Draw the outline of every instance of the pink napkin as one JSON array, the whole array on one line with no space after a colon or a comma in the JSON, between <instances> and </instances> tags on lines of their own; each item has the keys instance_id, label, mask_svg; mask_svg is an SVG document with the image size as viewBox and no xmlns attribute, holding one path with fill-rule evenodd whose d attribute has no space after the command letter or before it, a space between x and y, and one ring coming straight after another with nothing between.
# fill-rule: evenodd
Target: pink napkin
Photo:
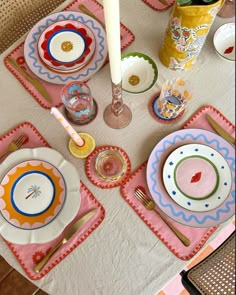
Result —
<instances>
[{"instance_id":1,"label":"pink napkin","mask_svg":"<svg viewBox=\"0 0 236 295\"><path fill-rule=\"evenodd\" d=\"M162 11L167 9L173 5L175 1L173 0L167 0L165 1L169 4L167 5L165 5L158 0L143 0L143 2L153 9L157 11Z\"/></svg>"},{"instance_id":2,"label":"pink napkin","mask_svg":"<svg viewBox=\"0 0 236 295\"><path fill-rule=\"evenodd\" d=\"M63 246L52 256L50 260L38 274L34 272L33 268L36 263L42 259L48 252L62 237L64 232L55 239L47 243L35 244L20 245L8 242L9 241L4 240L14 254L29 278L33 280L38 280L44 276L54 267L68 255L88 237L102 222L105 217L105 209L98 201L85 185L81 180L80 186L81 204L76 216L71 223L75 222L79 218L92 209L97 208L96 214ZM28 136L28 141L21 147L24 148L45 147L45 146L49 147L49 145L35 127L30 122L24 122L17 126L4 135L0 137L0 154L4 151L9 143L23 132Z\"/></svg>"},{"instance_id":3,"label":"pink napkin","mask_svg":"<svg viewBox=\"0 0 236 295\"><path fill-rule=\"evenodd\" d=\"M178 230L186 235L191 240L191 245L187 247L183 245L180 241L154 211L147 211L134 195L135 188L142 186L147 193L149 192L146 180L146 170L147 160L134 171L124 185L121 186L121 195L153 232L169 249L169 250L179 258L183 260L190 260L202 247L210 236L219 226L215 226L210 228L192 228L178 223L165 216L166 219L175 226ZM220 123L222 127L233 135L235 132L235 126L228 120L216 109L212 106L205 106L200 109L184 124L183 128L202 128L213 131L206 119L204 115L206 113L210 114L215 120ZM159 209L158 211L163 214Z\"/></svg>"},{"instance_id":4,"label":"pink napkin","mask_svg":"<svg viewBox=\"0 0 236 295\"><path fill-rule=\"evenodd\" d=\"M7 58L10 56L16 60L18 64L22 66L30 75L35 76L28 68L25 62L23 51L23 47L24 43L21 43L10 53L4 58L4 62L6 66L19 81L25 88L36 100L43 108L49 109L53 106L58 108L62 103L60 97L61 87L62 89L63 85L58 85L52 84L42 80L40 80L41 84L45 87L52 98L52 103L49 103L27 80L8 63ZM103 7L100 3L95 0L74 0L71 4L67 6L64 10L74 11L81 12L79 9L79 4L83 4L97 16L100 20L104 22ZM127 27L121 23L121 48L122 50L126 48L134 41L135 37L131 31Z\"/></svg>"}]
</instances>

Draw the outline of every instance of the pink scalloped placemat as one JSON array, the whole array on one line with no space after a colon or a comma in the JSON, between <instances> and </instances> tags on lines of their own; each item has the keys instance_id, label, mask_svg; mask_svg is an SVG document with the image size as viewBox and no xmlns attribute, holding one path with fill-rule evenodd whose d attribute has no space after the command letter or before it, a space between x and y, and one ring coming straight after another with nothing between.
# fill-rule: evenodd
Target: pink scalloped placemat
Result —
<instances>
[{"instance_id":1,"label":"pink scalloped placemat","mask_svg":"<svg viewBox=\"0 0 236 295\"><path fill-rule=\"evenodd\" d=\"M45 87L52 99L52 103L49 103L29 82L18 72L10 65L7 59L10 56L16 60L19 65L29 73L33 77L37 78L28 68L25 62L23 51L24 41L11 52L4 58L4 64L9 70L24 87L35 99L42 107L49 110L52 106L57 107L61 106L62 104L60 97L60 93L63 85L55 85L39 79L41 84ZM103 22L104 22L103 6L95 0L75 0L63 10L71 10L75 11L80 12L79 8L79 4L83 4L92 12ZM127 48L135 39L134 35L125 25L121 23L121 50Z\"/></svg>"},{"instance_id":2,"label":"pink scalloped placemat","mask_svg":"<svg viewBox=\"0 0 236 295\"><path fill-rule=\"evenodd\" d=\"M146 169L147 161L145 161L133 172L126 182L126 183L121 186L121 195L125 200L154 233L169 249L172 253L182 260L189 260L200 250L212 234L219 226L215 226L210 228L192 228L178 223L165 216L165 218L190 239L191 245L187 247L182 244L179 240L155 212L147 211L142 204L138 201L134 195L135 188L142 186L147 193L149 192L146 180ZM235 131L235 126L222 114L215 107L206 105L199 109L182 127L185 128L200 128L212 131L214 131L206 120L205 115L207 113L213 117L226 130L234 137ZM163 214L158 208L156 209L162 214Z\"/></svg>"},{"instance_id":3,"label":"pink scalloped placemat","mask_svg":"<svg viewBox=\"0 0 236 295\"><path fill-rule=\"evenodd\" d=\"M54 254L46 265L39 273L35 273L33 269L35 264L41 260L50 250L53 246L57 244L63 236L64 231L55 239L47 243L20 245L11 243L3 239L7 244L30 279L35 280L41 279L45 275L72 252L77 247L101 224L105 217L105 210L104 208L82 181L81 180L80 186L81 204L77 214L72 223L89 211L94 208L98 208L96 214L63 246ZM0 154L6 149L9 143L23 132L27 135L29 140L25 142L22 148L50 147L46 141L34 126L29 122L24 122L0 137Z\"/></svg>"},{"instance_id":4,"label":"pink scalloped placemat","mask_svg":"<svg viewBox=\"0 0 236 295\"><path fill-rule=\"evenodd\" d=\"M167 5L166 5L162 3L158 0L142 0L143 2L153 9L157 11L162 11L166 10L174 4L176 2L173 0L167 0L165 1L169 4Z\"/></svg>"}]
</instances>

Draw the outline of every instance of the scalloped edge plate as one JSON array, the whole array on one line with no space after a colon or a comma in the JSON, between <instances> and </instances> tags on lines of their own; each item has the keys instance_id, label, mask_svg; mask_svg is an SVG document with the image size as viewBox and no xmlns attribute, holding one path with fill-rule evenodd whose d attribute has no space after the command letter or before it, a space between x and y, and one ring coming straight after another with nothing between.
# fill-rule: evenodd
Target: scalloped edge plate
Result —
<instances>
[{"instance_id":1,"label":"scalloped edge plate","mask_svg":"<svg viewBox=\"0 0 236 295\"><path fill-rule=\"evenodd\" d=\"M24 55L26 63L29 68L36 76L45 81L54 84L60 85L64 85L69 82L76 81L86 81L102 68L106 60L108 51L107 47L105 30L103 28L95 19L84 14L74 11L65 11L52 14L46 17L41 20L32 28L28 34L24 43ZM64 73L56 72L52 70L42 62L39 56L38 51L37 45L39 37L48 26L58 21L62 21L64 20L69 20L78 21L85 24L93 31L95 38L96 42L96 46L94 54L89 62L83 67L77 71L70 73Z\"/></svg>"},{"instance_id":2,"label":"scalloped edge plate","mask_svg":"<svg viewBox=\"0 0 236 295\"><path fill-rule=\"evenodd\" d=\"M94 34L90 28L82 23L77 21L66 20L64 21L60 21L53 24L46 28L39 38L38 43L38 52L41 59L46 65L57 71L74 71L79 69L90 61L95 51L96 45ZM60 34L61 31L65 32L75 31L81 29L85 30L86 36L79 32L73 32L81 36L79 39L75 38L74 43L77 42L82 41L84 45L83 48L79 46L81 44L77 44L76 48L77 56L79 52L79 47L81 50L81 54L74 60L66 61L68 62L59 61L53 58L52 52L50 50L53 44L49 43L51 39L50 31L54 34ZM76 44L73 44L73 40L70 40L72 44L71 50L64 50L55 48L56 52L68 59L70 51L74 54L73 47ZM86 50L86 38L91 38L87 40L91 40L91 43L87 45L87 49ZM65 29L61 28L65 26ZM46 46L46 48L42 47Z\"/></svg>"},{"instance_id":3,"label":"scalloped edge plate","mask_svg":"<svg viewBox=\"0 0 236 295\"><path fill-rule=\"evenodd\" d=\"M232 145L216 134L207 130L190 128L188 128L179 130L168 135L158 142L150 154L147 164L146 178L149 191L158 207L170 218L182 224L193 227L205 228L214 226L223 223L235 214L235 151ZM230 193L224 202L217 208L207 212L194 212L181 207L172 199L166 191L162 179L162 171L163 165L168 155L174 150L179 147L191 143L204 144L211 147L219 152L226 160L230 168L232 176L232 187Z\"/></svg>"},{"instance_id":4,"label":"scalloped edge plate","mask_svg":"<svg viewBox=\"0 0 236 295\"><path fill-rule=\"evenodd\" d=\"M66 198L63 206L59 214L48 224L40 228L29 230L18 228L8 223L0 213L0 233L4 239L10 242L18 244L41 243L45 243L54 239L62 233L65 228L73 219L76 215L80 207L81 200L79 188L80 188L80 178L76 168L70 163L58 152L51 148L41 147L39 148L27 148L16 151L8 156L0 165L0 179L2 179L10 168L24 161L33 160L31 159L45 161L56 167L63 177L66 185Z\"/></svg>"},{"instance_id":5,"label":"scalloped edge plate","mask_svg":"<svg viewBox=\"0 0 236 295\"><path fill-rule=\"evenodd\" d=\"M64 203L66 195L66 186L63 177L56 167L45 161L32 160L19 163L9 170L3 178L0 184L0 210L2 214L9 223L17 227L30 230L31 229L35 229L44 226L53 220L59 213Z\"/></svg>"}]
</instances>

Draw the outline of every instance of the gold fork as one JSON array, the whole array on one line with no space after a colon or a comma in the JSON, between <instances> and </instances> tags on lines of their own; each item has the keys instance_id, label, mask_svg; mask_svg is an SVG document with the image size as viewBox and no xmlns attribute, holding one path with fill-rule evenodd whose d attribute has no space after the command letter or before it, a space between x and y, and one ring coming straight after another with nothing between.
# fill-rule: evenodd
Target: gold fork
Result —
<instances>
[{"instance_id":1,"label":"gold fork","mask_svg":"<svg viewBox=\"0 0 236 295\"><path fill-rule=\"evenodd\" d=\"M22 146L25 141L27 137L23 132L19 137L13 140L8 146L6 151L2 154L1 154L0 158L1 158L7 154L13 152L17 150Z\"/></svg>"},{"instance_id":2,"label":"gold fork","mask_svg":"<svg viewBox=\"0 0 236 295\"><path fill-rule=\"evenodd\" d=\"M190 244L190 240L180 232L170 223L155 209L155 204L153 200L152 200L146 195L144 193L141 189L137 189L134 193L137 198L144 206L147 210L153 210L165 223L173 232L185 246L189 246Z\"/></svg>"}]
</instances>

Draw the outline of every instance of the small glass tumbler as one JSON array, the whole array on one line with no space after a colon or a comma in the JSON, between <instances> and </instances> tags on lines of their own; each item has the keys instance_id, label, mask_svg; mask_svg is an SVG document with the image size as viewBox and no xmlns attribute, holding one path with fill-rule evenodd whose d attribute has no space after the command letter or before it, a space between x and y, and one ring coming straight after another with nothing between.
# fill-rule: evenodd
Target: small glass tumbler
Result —
<instances>
[{"instance_id":1,"label":"small glass tumbler","mask_svg":"<svg viewBox=\"0 0 236 295\"><path fill-rule=\"evenodd\" d=\"M71 82L67 84L62 88L61 93L61 99L65 107L67 119L73 123L81 125L89 123L95 116L94 111L94 101L90 89L86 83L80 82L74 81L76 82Z\"/></svg>"},{"instance_id":2,"label":"small glass tumbler","mask_svg":"<svg viewBox=\"0 0 236 295\"><path fill-rule=\"evenodd\" d=\"M192 87L190 82L185 80L181 78L175 78L177 79L167 80L162 87L160 95L158 99L157 98L158 110L159 114L164 118L162 119L174 119L176 118L184 111L187 104L192 97Z\"/></svg>"},{"instance_id":3,"label":"small glass tumbler","mask_svg":"<svg viewBox=\"0 0 236 295\"><path fill-rule=\"evenodd\" d=\"M95 162L95 169L99 177L106 181L115 181L122 177L126 170L126 163L122 155L119 151L110 149L102 151L98 154L96 159Z\"/></svg>"},{"instance_id":4,"label":"small glass tumbler","mask_svg":"<svg viewBox=\"0 0 236 295\"><path fill-rule=\"evenodd\" d=\"M235 0L225 0L225 1L222 7L218 13L217 16L221 17L222 18L231 18L235 16Z\"/></svg>"}]
</instances>

